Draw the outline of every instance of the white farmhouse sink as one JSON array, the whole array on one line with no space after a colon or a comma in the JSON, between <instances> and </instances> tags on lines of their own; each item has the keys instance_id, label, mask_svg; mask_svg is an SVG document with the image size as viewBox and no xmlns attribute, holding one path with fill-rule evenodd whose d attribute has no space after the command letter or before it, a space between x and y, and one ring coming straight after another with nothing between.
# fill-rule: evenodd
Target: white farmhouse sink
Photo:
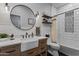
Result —
<instances>
[{"instance_id":1,"label":"white farmhouse sink","mask_svg":"<svg viewBox=\"0 0 79 59\"><path fill-rule=\"evenodd\" d=\"M32 38L22 39L21 44L21 50L22 52L33 48L38 47L38 43L40 39L45 38L47 37L38 37L36 36Z\"/></svg>"},{"instance_id":2,"label":"white farmhouse sink","mask_svg":"<svg viewBox=\"0 0 79 59\"><path fill-rule=\"evenodd\" d=\"M21 45L21 50L22 52L33 48L38 47L38 40L37 40L34 38L28 38L30 39L26 39L22 40Z\"/></svg>"}]
</instances>

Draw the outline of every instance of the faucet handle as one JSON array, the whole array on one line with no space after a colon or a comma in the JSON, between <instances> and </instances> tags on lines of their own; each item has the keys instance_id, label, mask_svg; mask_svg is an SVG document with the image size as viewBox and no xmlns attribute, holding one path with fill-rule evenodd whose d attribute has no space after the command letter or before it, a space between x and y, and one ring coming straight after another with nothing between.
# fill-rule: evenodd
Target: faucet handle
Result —
<instances>
[{"instance_id":1,"label":"faucet handle","mask_svg":"<svg viewBox=\"0 0 79 59\"><path fill-rule=\"evenodd\" d=\"M27 31L26 34L27 35L28 35Z\"/></svg>"},{"instance_id":2,"label":"faucet handle","mask_svg":"<svg viewBox=\"0 0 79 59\"><path fill-rule=\"evenodd\" d=\"M23 39L24 39L24 35L21 35Z\"/></svg>"},{"instance_id":3,"label":"faucet handle","mask_svg":"<svg viewBox=\"0 0 79 59\"><path fill-rule=\"evenodd\" d=\"M31 36L34 37L34 33L32 32Z\"/></svg>"}]
</instances>

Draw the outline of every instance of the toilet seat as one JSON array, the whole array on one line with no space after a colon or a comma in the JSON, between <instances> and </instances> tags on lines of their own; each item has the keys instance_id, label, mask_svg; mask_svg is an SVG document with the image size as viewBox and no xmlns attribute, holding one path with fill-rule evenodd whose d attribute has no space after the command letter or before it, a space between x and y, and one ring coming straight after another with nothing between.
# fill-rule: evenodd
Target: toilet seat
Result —
<instances>
[{"instance_id":1,"label":"toilet seat","mask_svg":"<svg viewBox=\"0 0 79 59\"><path fill-rule=\"evenodd\" d=\"M54 49L55 50L59 50L60 49L60 45L56 43L50 43L50 47Z\"/></svg>"}]
</instances>

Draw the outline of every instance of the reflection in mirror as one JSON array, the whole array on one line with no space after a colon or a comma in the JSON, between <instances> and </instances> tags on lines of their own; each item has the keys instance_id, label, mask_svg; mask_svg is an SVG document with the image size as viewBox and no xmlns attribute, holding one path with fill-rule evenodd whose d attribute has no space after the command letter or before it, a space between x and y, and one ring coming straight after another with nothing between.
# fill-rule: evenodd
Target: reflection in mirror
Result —
<instances>
[{"instance_id":1,"label":"reflection in mirror","mask_svg":"<svg viewBox=\"0 0 79 59\"><path fill-rule=\"evenodd\" d=\"M27 30L32 29L35 24L36 21L35 18L33 11L28 7L23 5L17 5L13 7L10 14L11 22L12 20L13 25L20 29L25 30Z\"/></svg>"}]
</instances>

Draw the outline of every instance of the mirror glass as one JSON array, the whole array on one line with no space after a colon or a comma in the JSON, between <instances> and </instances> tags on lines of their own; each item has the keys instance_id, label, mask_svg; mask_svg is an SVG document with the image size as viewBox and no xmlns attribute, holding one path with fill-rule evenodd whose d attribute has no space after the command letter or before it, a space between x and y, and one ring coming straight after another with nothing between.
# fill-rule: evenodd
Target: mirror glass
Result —
<instances>
[{"instance_id":1,"label":"mirror glass","mask_svg":"<svg viewBox=\"0 0 79 59\"><path fill-rule=\"evenodd\" d=\"M20 29L25 30L27 30L32 29L35 24L36 20L33 12L30 8L24 5L17 5L13 7L10 13L10 17L13 24L15 26Z\"/></svg>"}]
</instances>

